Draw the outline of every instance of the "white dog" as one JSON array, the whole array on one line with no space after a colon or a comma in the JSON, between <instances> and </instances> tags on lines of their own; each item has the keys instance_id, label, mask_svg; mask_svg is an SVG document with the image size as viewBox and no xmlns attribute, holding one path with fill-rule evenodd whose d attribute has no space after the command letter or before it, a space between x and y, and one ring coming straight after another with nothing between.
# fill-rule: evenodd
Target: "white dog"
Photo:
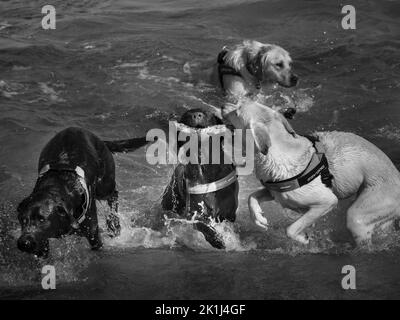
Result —
<instances>
[{"instance_id":1,"label":"white dog","mask_svg":"<svg viewBox=\"0 0 400 320\"><path fill-rule=\"evenodd\" d=\"M400 217L400 174L392 162L380 149L361 137L351 133L341 132L316 132L313 140L296 134L284 117L279 113L259 103L249 100L237 105L227 104L222 111L223 116L237 128L251 129L257 149L255 156L256 177L266 186L249 197L249 207L251 215L259 226L267 229L268 223L258 202L276 200L283 206L305 214L287 228L287 236L306 245L309 241L304 231L320 217L332 210L340 199L356 196L355 200L347 212L347 226L352 233L357 243L369 242L374 230L378 227L385 228L391 225L394 219Z\"/></svg>"},{"instance_id":2,"label":"white dog","mask_svg":"<svg viewBox=\"0 0 400 320\"><path fill-rule=\"evenodd\" d=\"M238 98L253 95L257 93L261 87L261 84L266 82L277 83L285 87L291 87L296 85L298 81L298 77L292 72L292 60L288 52L279 46L270 44L265 44L255 41L245 41L230 50L224 47L218 57L218 61L213 73L214 80L218 79L219 84L227 95Z\"/></svg>"}]
</instances>

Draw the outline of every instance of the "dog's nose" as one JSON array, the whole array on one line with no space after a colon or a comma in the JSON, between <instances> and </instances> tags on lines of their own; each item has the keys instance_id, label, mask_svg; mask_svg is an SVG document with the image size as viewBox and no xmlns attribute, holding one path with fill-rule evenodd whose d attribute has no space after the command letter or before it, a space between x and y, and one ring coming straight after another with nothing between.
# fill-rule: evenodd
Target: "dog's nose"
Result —
<instances>
[{"instance_id":1,"label":"dog's nose","mask_svg":"<svg viewBox=\"0 0 400 320\"><path fill-rule=\"evenodd\" d=\"M297 75L293 74L290 78L290 82L292 86L298 85L297 84L299 79Z\"/></svg>"},{"instance_id":2,"label":"dog's nose","mask_svg":"<svg viewBox=\"0 0 400 320\"><path fill-rule=\"evenodd\" d=\"M201 112L196 112L192 114L192 118L195 124L201 124L204 119L204 114Z\"/></svg>"},{"instance_id":3,"label":"dog's nose","mask_svg":"<svg viewBox=\"0 0 400 320\"><path fill-rule=\"evenodd\" d=\"M293 119L293 118L297 111L295 108L290 107L286 109L283 113L284 117L288 119Z\"/></svg>"},{"instance_id":4,"label":"dog's nose","mask_svg":"<svg viewBox=\"0 0 400 320\"><path fill-rule=\"evenodd\" d=\"M22 236L18 239L17 244L19 250L30 253L34 251L36 247L36 243L33 237L29 235L25 235L23 236Z\"/></svg>"},{"instance_id":5,"label":"dog's nose","mask_svg":"<svg viewBox=\"0 0 400 320\"><path fill-rule=\"evenodd\" d=\"M204 118L204 114L201 112L194 112L192 116L193 120L198 120L196 121L201 120Z\"/></svg>"}]
</instances>

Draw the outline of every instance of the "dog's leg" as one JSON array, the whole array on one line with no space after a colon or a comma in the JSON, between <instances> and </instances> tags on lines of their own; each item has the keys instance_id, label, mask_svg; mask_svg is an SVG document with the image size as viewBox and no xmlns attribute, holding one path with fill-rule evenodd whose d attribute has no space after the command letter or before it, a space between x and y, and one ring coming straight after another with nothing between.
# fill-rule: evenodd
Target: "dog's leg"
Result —
<instances>
[{"instance_id":1,"label":"dog's leg","mask_svg":"<svg viewBox=\"0 0 400 320\"><path fill-rule=\"evenodd\" d=\"M93 201L89 210L88 215L81 227L84 234L86 238L87 238L92 250L96 250L100 249L103 245L100 235L99 231L97 215L97 210L95 201Z\"/></svg>"},{"instance_id":2,"label":"dog's leg","mask_svg":"<svg viewBox=\"0 0 400 320\"><path fill-rule=\"evenodd\" d=\"M161 203L163 210L169 210L180 213L184 210L186 205L185 198L183 194L184 182L185 181L183 176L184 172L184 165L178 165L175 169L172 177L170 181L163 194Z\"/></svg>"},{"instance_id":3,"label":"dog's leg","mask_svg":"<svg viewBox=\"0 0 400 320\"><path fill-rule=\"evenodd\" d=\"M370 244L373 232L376 227L384 227L399 217L399 205L398 196L393 194L392 190L379 190L373 189L371 190L365 189L359 196L347 211L347 227L352 233L357 245Z\"/></svg>"},{"instance_id":4,"label":"dog's leg","mask_svg":"<svg viewBox=\"0 0 400 320\"><path fill-rule=\"evenodd\" d=\"M107 200L107 202L110 208L113 212L118 213L119 204L118 201L119 194L117 190L114 190L110 196Z\"/></svg>"},{"instance_id":5,"label":"dog's leg","mask_svg":"<svg viewBox=\"0 0 400 320\"><path fill-rule=\"evenodd\" d=\"M288 236L292 239L304 244L308 244L309 240L308 236L304 232L304 230L311 225L318 219L333 209L337 205L338 201L337 197L330 191L329 197L324 196L323 202L319 204L311 206L307 212L300 218L288 227L286 231Z\"/></svg>"},{"instance_id":6,"label":"dog's leg","mask_svg":"<svg viewBox=\"0 0 400 320\"><path fill-rule=\"evenodd\" d=\"M261 189L251 194L248 199L248 204L251 217L256 224L257 225L262 228L266 230L268 230L268 220L263 216L263 212L260 206L260 201L264 202L266 201L270 201L274 200L274 199L270 192L266 189Z\"/></svg>"},{"instance_id":7,"label":"dog's leg","mask_svg":"<svg viewBox=\"0 0 400 320\"><path fill-rule=\"evenodd\" d=\"M202 222L198 222L196 223L195 223L194 227L203 234L205 238L214 248L221 249L225 249L225 244L220 234L212 227L206 223Z\"/></svg>"},{"instance_id":8,"label":"dog's leg","mask_svg":"<svg viewBox=\"0 0 400 320\"><path fill-rule=\"evenodd\" d=\"M120 235L121 230L120 221L118 215L118 205L119 207L118 198L118 191L114 190L110 197L107 200L109 206L111 210L110 214L108 214L106 218L106 222L107 228L111 237L115 237Z\"/></svg>"}]
</instances>

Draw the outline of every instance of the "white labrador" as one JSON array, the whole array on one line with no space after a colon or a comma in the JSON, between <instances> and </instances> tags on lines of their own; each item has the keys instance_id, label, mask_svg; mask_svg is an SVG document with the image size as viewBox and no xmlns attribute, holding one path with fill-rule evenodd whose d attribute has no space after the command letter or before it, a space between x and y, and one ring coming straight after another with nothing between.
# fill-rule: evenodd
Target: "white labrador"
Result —
<instances>
[{"instance_id":1,"label":"white labrador","mask_svg":"<svg viewBox=\"0 0 400 320\"><path fill-rule=\"evenodd\" d=\"M268 229L268 223L260 206L260 201L276 200L284 207L304 213L300 218L287 228L287 235L291 238L307 245L309 240L304 231L320 217L332 210L337 204L338 200L355 196L355 200L347 212L347 226L352 233L357 243L370 242L373 232L377 227L386 228L390 226L395 218L400 217L400 173L388 157L374 145L361 137L351 133L333 131L335 132L319 132L315 134L324 148L330 171L334 177L331 189L322 182L320 175L309 183L291 191L285 192L271 191L265 188L253 193L249 198L249 207L251 215L258 226ZM264 181L281 181L295 176L303 171L307 166L312 156L316 151L309 139L296 134L281 114L257 102L247 100L237 105L227 104L222 111L223 117L233 124L236 128L251 129L257 149L255 156L255 165L257 178Z\"/></svg>"}]
</instances>

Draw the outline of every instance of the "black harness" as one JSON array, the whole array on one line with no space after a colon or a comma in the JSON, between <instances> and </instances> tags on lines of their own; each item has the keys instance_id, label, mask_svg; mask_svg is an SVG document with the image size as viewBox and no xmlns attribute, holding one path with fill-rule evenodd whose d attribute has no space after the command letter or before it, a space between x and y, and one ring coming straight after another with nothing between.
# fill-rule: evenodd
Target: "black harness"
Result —
<instances>
[{"instance_id":1,"label":"black harness","mask_svg":"<svg viewBox=\"0 0 400 320\"><path fill-rule=\"evenodd\" d=\"M330 172L328 162L324 152L322 146L318 147L319 143L319 138L314 136L306 136L312 143L316 151L317 152L313 154L312 158L304 171L292 178L281 181L272 182L262 181L261 182L266 188L273 191L282 192L287 192L298 188L309 183L319 176L321 176L321 180L327 187L332 188L332 182L333 176Z\"/></svg>"},{"instance_id":2,"label":"black harness","mask_svg":"<svg viewBox=\"0 0 400 320\"><path fill-rule=\"evenodd\" d=\"M228 52L228 50L224 47L220 53L219 52L217 60L218 66L218 75L220 84L222 89L225 91L224 83L223 78L226 75L239 76L237 77L243 78L243 77L240 72L239 72L230 66L225 63L225 57ZM257 82L256 88L259 89L261 88L261 84ZM247 68L250 74L254 75L253 73L247 65Z\"/></svg>"}]
</instances>

